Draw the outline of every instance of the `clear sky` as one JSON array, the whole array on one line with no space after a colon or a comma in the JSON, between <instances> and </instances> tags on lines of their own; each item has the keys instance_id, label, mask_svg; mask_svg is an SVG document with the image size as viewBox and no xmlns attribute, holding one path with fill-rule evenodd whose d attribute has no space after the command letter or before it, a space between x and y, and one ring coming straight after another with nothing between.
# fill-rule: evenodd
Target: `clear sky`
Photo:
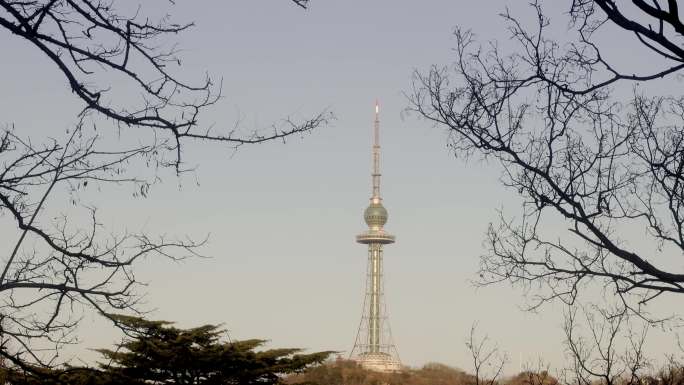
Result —
<instances>
[{"instance_id":1,"label":"clear sky","mask_svg":"<svg viewBox=\"0 0 684 385\"><path fill-rule=\"evenodd\" d=\"M506 31L497 15L508 3L504 1L413 1L311 0L310 10L303 11L284 0L206 1L146 2L143 9L160 15L168 11L177 22L195 21L196 27L178 36L183 58L184 78L201 80L205 72L223 80L225 98L203 117L203 122L231 128L238 119L246 128L263 128L287 116L306 117L328 107L338 118L331 125L287 142L242 147L235 153L219 145L188 146L186 162L199 166L195 174L178 179L168 174L147 199L135 199L119 191L104 191L90 198L101 210L102 220L113 229L145 230L152 233L211 237L203 253L213 258L174 263L161 260L148 261L138 268L140 278L149 282L147 301L153 318L177 321L182 326L222 322L234 338L268 338L272 345L350 351L361 314L366 266L366 248L354 242L354 236L366 227L361 216L370 195L370 149L374 99L381 100L383 198L391 216L386 227L398 240L385 250L386 295L394 337L404 364L419 365L433 361L470 369L464 341L473 321L512 356L511 370L517 370L521 362L542 356L556 365L563 363L560 307L548 306L539 314L522 312L522 293L503 285L477 290L472 286L488 223L497 221L497 208L514 215L520 207L516 196L498 184L499 171L495 164L455 159L446 146L446 132L403 112L408 103L403 93L410 90L412 71L434 64L446 65L453 60L453 27L473 28L483 38L505 38ZM60 137L70 125L81 106L69 92L64 80L34 49L4 32L0 36L3 55L0 76L0 124L14 124L20 132ZM84 349L109 345L119 336L96 320L84 319L83 345L73 350L87 359L95 354Z\"/></svg>"}]
</instances>

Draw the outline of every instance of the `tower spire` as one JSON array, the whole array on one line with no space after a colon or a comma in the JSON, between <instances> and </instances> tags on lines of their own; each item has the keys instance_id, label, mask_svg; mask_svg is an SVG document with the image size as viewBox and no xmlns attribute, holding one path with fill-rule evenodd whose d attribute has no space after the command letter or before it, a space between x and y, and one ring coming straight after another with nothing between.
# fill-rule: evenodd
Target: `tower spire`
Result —
<instances>
[{"instance_id":1,"label":"tower spire","mask_svg":"<svg viewBox=\"0 0 684 385\"><path fill-rule=\"evenodd\" d=\"M380 192L380 154L379 131L380 127L379 114L379 104L376 98L375 107L374 134L374 138L372 152L373 159L372 176L372 201L375 203L379 203L381 201Z\"/></svg>"}]
</instances>

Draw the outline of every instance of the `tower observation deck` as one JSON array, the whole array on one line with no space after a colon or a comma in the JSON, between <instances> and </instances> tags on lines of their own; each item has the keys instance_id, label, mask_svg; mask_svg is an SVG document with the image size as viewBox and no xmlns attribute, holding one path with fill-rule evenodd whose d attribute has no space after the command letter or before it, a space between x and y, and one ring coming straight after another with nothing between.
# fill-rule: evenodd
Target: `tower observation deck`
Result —
<instances>
[{"instance_id":1,"label":"tower observation deck","mask_svg":"<svg viewBox=\"0 0 684 385\"><path fill-rule=\"evenodd\" d=\"M354 346L351 353L351 358L357 361L365 368L378 371L387 372L397 371L401 369L401 364L396 347L393 342L384 299L383 270L383 249L384 245L395 243L395 237L384 230L384 226L388 219L388 212L382 204L382 199L380 195L380 180L379 107L376 101L373 136L372 157L372 193L369 206L364 210L364 220L368 226L368 230L356 236L356 242L368 245L368 265L366 289L362 316Z\"/></svg>"}]
</instances>

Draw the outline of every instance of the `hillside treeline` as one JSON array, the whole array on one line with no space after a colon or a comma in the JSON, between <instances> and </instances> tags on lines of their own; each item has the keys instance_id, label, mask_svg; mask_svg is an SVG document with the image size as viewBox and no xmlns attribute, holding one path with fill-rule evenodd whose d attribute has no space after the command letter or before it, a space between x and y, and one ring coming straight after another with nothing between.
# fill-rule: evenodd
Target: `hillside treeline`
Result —
<instances>
[{"instance_id":1,"label":"hillside treeline","mask_svg":"<svg viewBox=\"0 0 684 385\"><path fill-rule=\"evenodd\" d=\"M460 369L437 363L430 363L418 369L409 368L399 373L378 373L364 369L353 361L338 359L321 365L309 368L305 372L288 377L285 382L289 385L560 385L684 385L684 366L669 365L649 375L636 378L619 378L585 383L569 374L567 380L561 381L545 370L537 371L526 371L510 377L506 377L493 382L485 378L481 379Z\"/></svg>"},{"instance_id":2,"label":"hillside treeline","mask_svg":"<svg viewBox=\"0 0 684 385\"><path fill-rule=\"evenodd\" d=\"M398 373L380 373L364 369L354 361L338 359L309 369L302 373L291 376L285 381L290 385L380 385L384 384L401 385L475 385L475 377L461 370L441 364L433 363L428 364L419 369L408 369Z\"/></svg>"}]
</instances>

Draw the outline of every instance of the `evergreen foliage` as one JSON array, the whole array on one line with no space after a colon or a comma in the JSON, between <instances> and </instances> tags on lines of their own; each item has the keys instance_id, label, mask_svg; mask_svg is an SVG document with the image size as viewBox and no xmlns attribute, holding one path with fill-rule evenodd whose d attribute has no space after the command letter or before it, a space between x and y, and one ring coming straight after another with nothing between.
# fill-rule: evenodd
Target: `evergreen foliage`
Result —
<instances>
[{"instance_id":1,"label":"evergreen foliage","mask_svg":"<svg viewBox=\"0 0 684 385\"><path fill-rule=\"evenodd\" d=\"M2 369L8 384L27 385L42 384L53 385L143 385L169 384L186 385L226 385L279 384L283 375L299 373L305 369L324 361L333 352L318 352L304 355L298 348L286 348L259 350L268 341L261 339L254 339L238 341L223 341L225 331L218 325L208 325L187 329L176 328L169 321L152 321L137 317L113 315L113 319L127 332L129 338L113 349L97 349L103 357L97 368L69 367L58 369L48 369L33 367Z\"/></svg>"}]
</instances>

